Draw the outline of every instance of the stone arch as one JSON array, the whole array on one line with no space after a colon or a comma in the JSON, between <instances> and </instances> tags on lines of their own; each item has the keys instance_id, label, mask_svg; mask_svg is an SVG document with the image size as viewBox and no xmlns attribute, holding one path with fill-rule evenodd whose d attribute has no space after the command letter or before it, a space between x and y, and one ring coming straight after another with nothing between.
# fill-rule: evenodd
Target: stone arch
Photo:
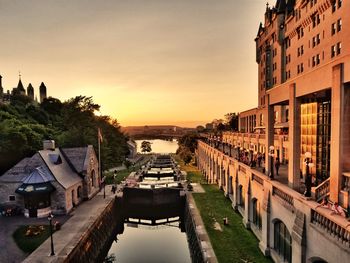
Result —
<instances>
[{"instance_id":1,"label":"stone arch","mask_svg":"<svg viewBox=\"0 0 350 263\"><path fill-rule=\"evenodd\" d=\"M251 221L258 229L262 229L262 220L261 205L258 199L254 197L251 201Z\"/></svg>"},{"instance_id":2,"label":"stone arch","mask_svg":"<svg viewBox=\"0 0 350 263\"><path fill-rule=\"evenodd\" d=\"M310 258L309 258L308 262L311 263L328 263L327 261L319 257L312 257Z\"/></svg>"},{"instance_id":3,"label":"stone arch","mask_svg":"<svg viewBox=\"0 0 350 263\"><path fill-rule=\"evenodd\" d=\"M238 205L244 208L244 207L245 203L244 205L245 200L244 195L244 189L242 184L239 184L238 189Z\"/></svg>"},{"instance_id":4,"label":"stone arch","mask_svg":"<svg viewBox=\"0 0 350 263\"><path fill-rule=\"evenodd\" d=\"M293 262L292 261L292 240L291 233L286 226L280 219L276 218L272 220L273 226L273 247L274 251L278 254L281 260L281 261L289 263Z\"/></svg>"}]
</instances>

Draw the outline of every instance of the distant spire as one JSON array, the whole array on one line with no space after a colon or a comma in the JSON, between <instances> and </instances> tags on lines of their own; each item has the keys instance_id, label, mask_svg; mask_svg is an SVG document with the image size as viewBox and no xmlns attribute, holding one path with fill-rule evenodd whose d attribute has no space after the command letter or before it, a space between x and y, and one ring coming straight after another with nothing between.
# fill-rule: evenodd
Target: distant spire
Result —
<instances>
[{"instance_id":1,"label":"distant spire","mask_svg":"<svg viewBox=\"0 0 350 263\"><path fill-rule=\"evenodd\" d=\"M27 88L27 96L31 98L33 101L34 99L34 89L31 83L30 82Z\"/></svg>"},{"instance_id":2,"label":"distant spire","mask_svg":"<svg viewBox=\"0 0 350 263\"><path fill-rule=\"evenodd\" d=\"M19 81L17 87L17 92L20 94L25 95L25 90L23 85L21 81L21 75L19 70Z\"/></svg>"}]
</instances>

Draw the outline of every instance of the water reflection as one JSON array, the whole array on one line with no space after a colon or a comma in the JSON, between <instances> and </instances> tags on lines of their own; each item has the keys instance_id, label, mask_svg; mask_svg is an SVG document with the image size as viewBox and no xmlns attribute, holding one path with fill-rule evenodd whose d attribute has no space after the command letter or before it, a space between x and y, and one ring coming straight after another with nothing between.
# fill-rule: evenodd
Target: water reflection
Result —
<instances>
[{"instance_id":1,"label":"water reflection","mask_svg":"<svg viewBox=\"0 0 350 263\"><path fill-rule=\"evenodd\" d=\"M175 222L168 225L150 226L125 224L125 226L123 234L117 236L117 241L112 244L108 254L109 256L113 254L116 257L114 262L121 263L187 263L191 262L190 254L186 237L186 233L180 231L179 222Z\"/></svg>"},{"instance_id":2,"label":"water reflection","mask_svg":"<svg viewBox=\"0 0 350 263\"><path fill-rule=\"evenodd\" d=\"M169 141L157 139L153 139L155 140L146 140L150 142L151 142L152 152L155 153L175 153L178 147L178 142L177 140ZM140 147L143 140L135 140L135 141L137 145L137 152L141 153L141 151Z\"/></svg>"}]
</instances>

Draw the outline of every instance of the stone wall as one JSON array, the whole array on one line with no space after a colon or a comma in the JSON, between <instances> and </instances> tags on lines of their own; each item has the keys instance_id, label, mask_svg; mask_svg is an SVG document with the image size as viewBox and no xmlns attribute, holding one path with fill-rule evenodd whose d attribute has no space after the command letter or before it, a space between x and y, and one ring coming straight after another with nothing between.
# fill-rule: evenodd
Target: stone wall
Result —
<instances>
[{"instance_id":1,"label":"stone wall","mask_svg":"<svg viewBox=\"0 0 350 263\"><path fill-rule=\"evenodd\" d=\"M185 207L184 215L184 219L186 232L188 243L190 250L191 258L193 263L216 263L217 261L216 257L211 245L209 238L207 234L202 220L199 214L199 212L195 205L195 203L191 194L187 194L187 199Z\"/></svg>"}]
</instances>

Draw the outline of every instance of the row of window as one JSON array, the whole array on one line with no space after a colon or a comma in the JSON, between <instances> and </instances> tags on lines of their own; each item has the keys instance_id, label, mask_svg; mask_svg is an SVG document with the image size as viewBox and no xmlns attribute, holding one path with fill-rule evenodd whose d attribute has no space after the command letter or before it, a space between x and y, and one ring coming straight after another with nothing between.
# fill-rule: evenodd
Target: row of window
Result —
<instances>
[{"instance_id":1,"label":"row of window","mask_svg":"<svg viewBox=\"0 0 350 263\"><path fill-rule=\"evenodd\" d=\"M332 23L331 30L331 35L337 34L336 33L341 31L342 27L342 20L340 19L338 19L337 22Z\"/></svg>"},{"instance_id":2,"label":"row of window","mask_svg":"<svg viewBox=\"0 0 350 263\"><path fill-rule=\"evenodd\" d=\"M302 63L298 65L297 66L297 72L298 74L303 73L304 69L303 63Z\"/></svg>"},{"instance_id":3,"label":"row of window","mask_svg":"<svg viewBox=\"0 0 350 263\"><path fill-rule=\"evenodd\" d=\"M333 0L332 3L332 12L334 12L338 9L341 8L342 4L343 1L341 0Z\"/></svg>"},{"instance_id":4,"label":"row of window","mask_svg":"<svg viewBox=\"0 0 350 263\"><path fill-rule=\"evenodd\" d=\"M342 47L341 42L338 42L338 43L332 46L331 49L331 56L332 58L340 54L341 53L341 49Z\"/></svg>"}]
</instances>

